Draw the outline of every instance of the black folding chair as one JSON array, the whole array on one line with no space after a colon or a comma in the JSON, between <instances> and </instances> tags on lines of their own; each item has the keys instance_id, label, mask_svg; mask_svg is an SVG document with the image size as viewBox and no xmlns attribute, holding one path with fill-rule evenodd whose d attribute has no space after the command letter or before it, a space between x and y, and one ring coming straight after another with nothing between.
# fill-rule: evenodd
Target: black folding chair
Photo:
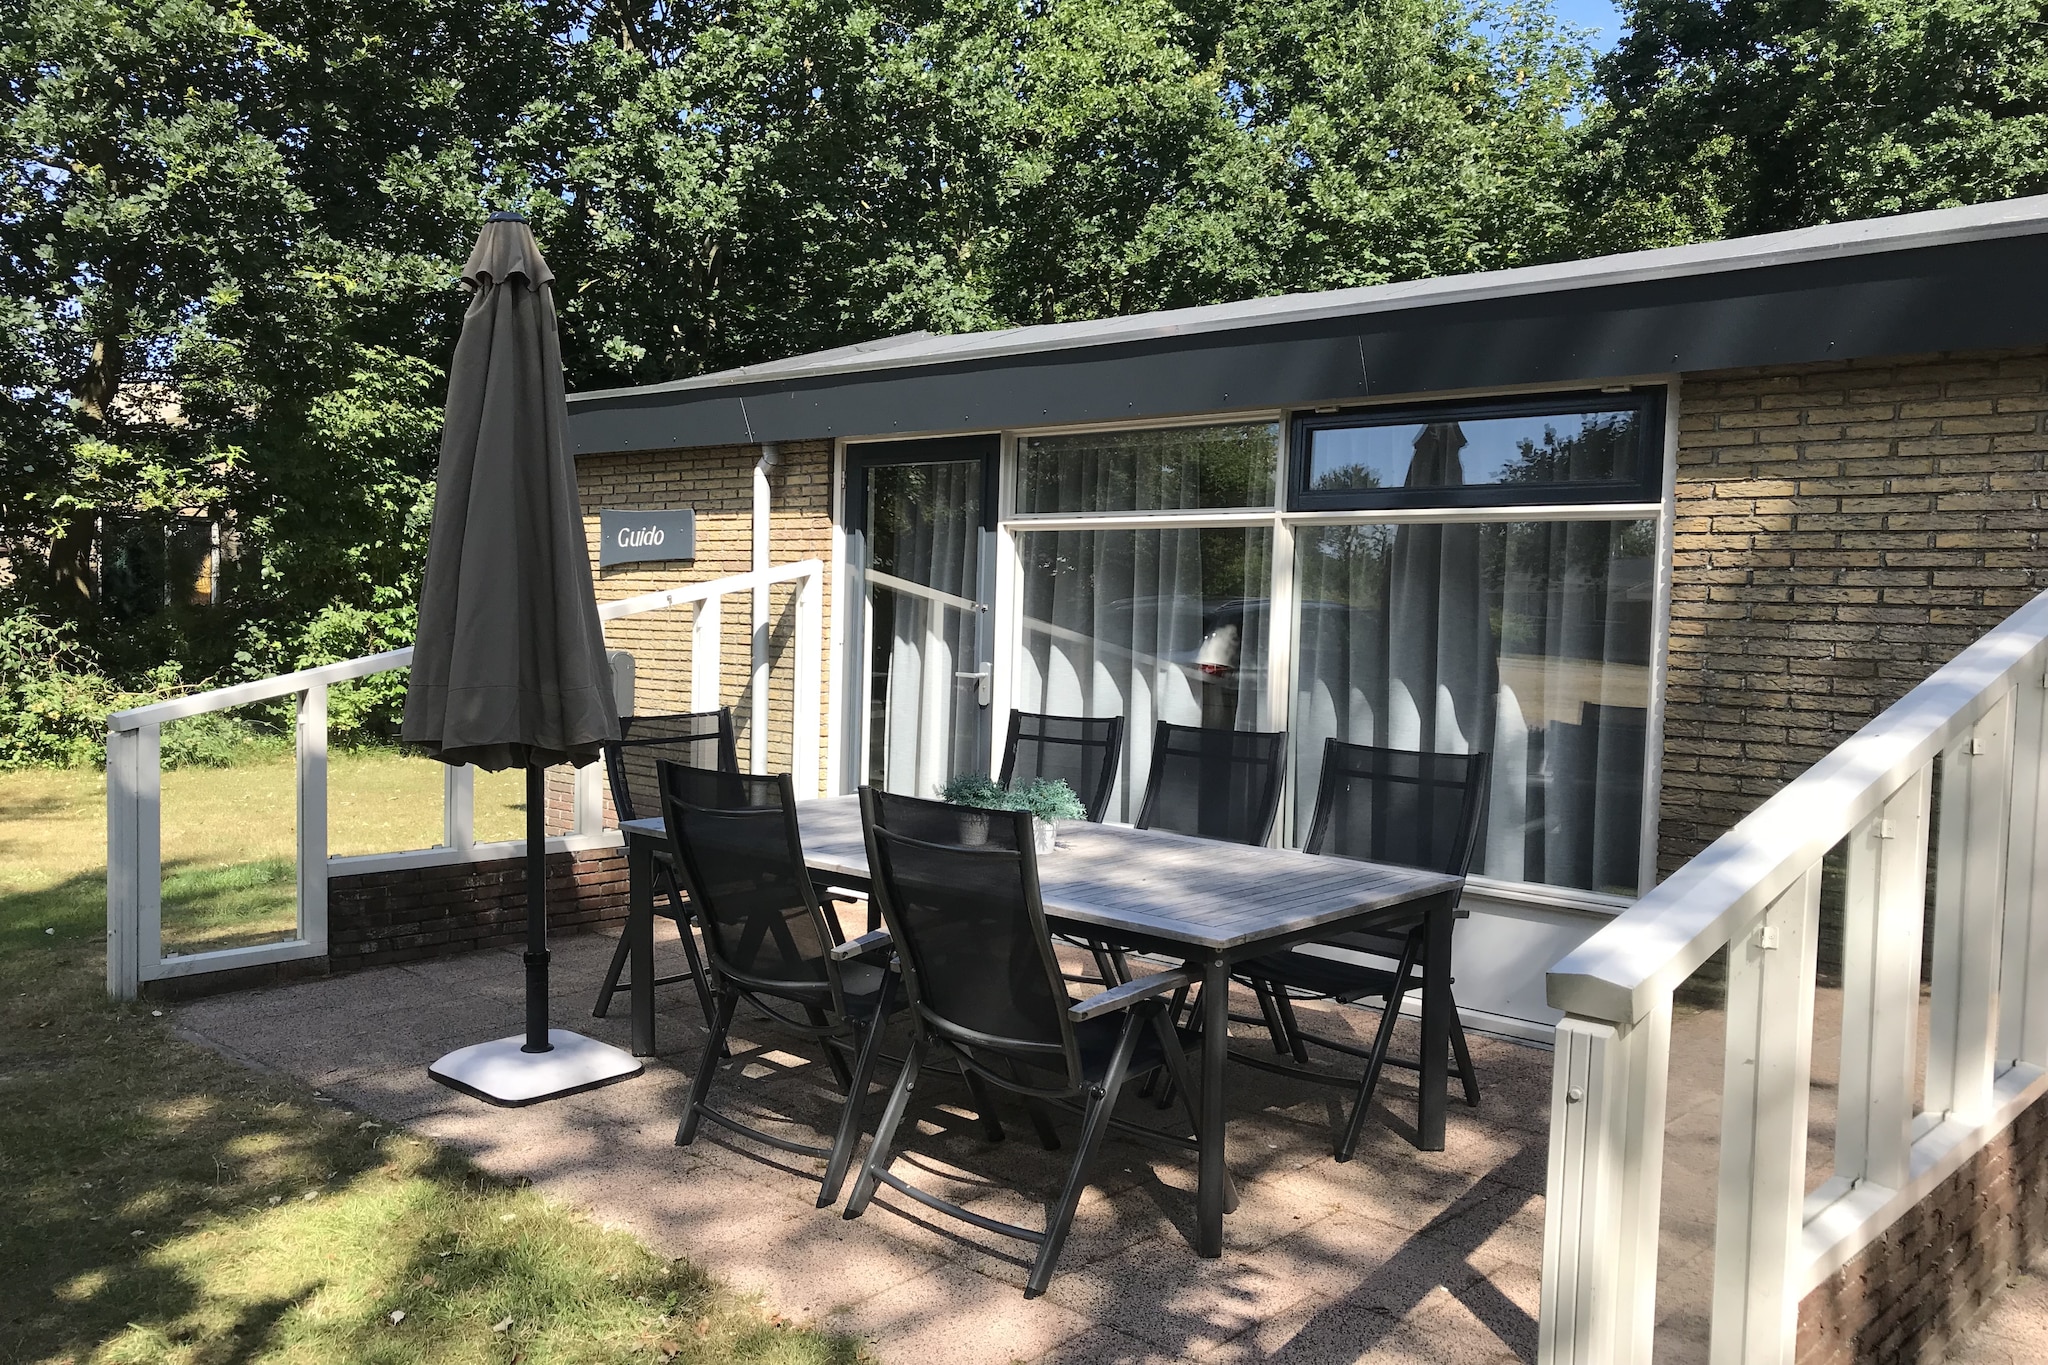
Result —
<instances>
[{"instance_id":1,"label":"black folding chair","mask_svg":"<svg viewBox=\"0 0 2048 1365\"><path fill-rule=\"evenodd\" d=\"M621 717L621 741L605 746L605 761L614 807L620 821L659 817L661 811L657 765L665 760L730 772L738 772L734 725L729 707L710 711ZM670 859L665 849L654 859L657 897L655 912L675 921L689 962L688 972L654 979L657 986L692 980L708 1023L712 1013L711 998L704 979L703 965ZM631 954L628 938L622 934L599 992L593 1014L605 1018L615 992L632 988L620 979Z\"/></svg>"},{"instance_id":2,"label":"black folding chair","mask_svg":"<svg viewBox=\"0 0 2048 1365\"><path fill-rule=\"evenodd\" d=\"M1341 960L1294 948L1249 960L1238 967L1237 977L1252 987L1261 1005L1262 1021L1273 1035L1275 1050L1306 1064L1308 1044L1365 1060L1364 1076L1357 1080L1234 1052L1232 1059L1324 1084L1357 1089L1356 1100L1334 1154L1340 1162L1353 1156L1373 1093L1385 1065L1419 1070L1420 1061L1389 1056L1389 1044L1407 992L1421 989L1426 969L1426 923L1420 914L1408 921L1334 936L1320 945L1372 956L1376 961ZM1305 852L1418 867L1464 878L1474 857L1487 791L1489 755L1421 753L1345 743L1327 740L1317 799ZM1348 1003L1377 998L1384 1002L1377 1032L1369 1049L1302 1030L1291 1002L1300 998L1326 998ZM1478 1106L1479 1089L1467 1041L1453 1004L1449 1044L1468 1105Z\"/></svg>"},{"instance_id":3,"label":"black folding chair","mask_svg":"<svg viewBox=\"0 0 2048 1365\"><path fill-rule=\"evenodd\" d=\"M1065 781L1083 802L1088 822L1098 823L1104 818L1121 761L1124 717L1090 718L1012 711L998 781L1006 789L1034 780L1059 779Z\"/></svg>"},{"instance_id":4,"label":"black folding chair","mask_svg":"<svg viewBox=\"0 0 2048 1365\"><path fill-rule=\"evenodd\" d=\"M1136 826L1255 846L1267 843L1279 808L1287 733L1202 728L1159 722L1156 729L1148 781Z\"/></svg>"},{"instance_id":5,"label":"black folding chair","mask_svg":"<svg viewBox=\"0 0 2048 1365\"><path fill-rule=\"evenodd\" d=\"M661 804L674 863L705 935L716 997L710 1035L692 1083L675 1141L691 1145L702 1118L783 1151L826 1159L818 1205L835 1202L860 1132L863 1102L877 1063L881 1032L896 1004L886 935L876 933L843 944L834 918L823 911L803 855L790 776L746 775L661 762ZM827 1149L766 1133L708 1106L708 1097L720 1065L735 1008L743 994L782 1025L822 1043L827 1063L847 1093L834 1142ZM855 1057L851 1072L839 1052L842 1047ZM802 1013L800 1019L781 1012L776 1002Z\"/></svg>"},{"instance_id":6,"label":"black folding chair","mask_svg":"<svg viewBox=\"0 0 2048 1365\"><path fill-rule=\"evenodd\" d=\"M913 1039L847 1206L845 1217L861 1216L880 1184L986 1231L1036 1244L1039 1250L1025 1289L1028 1298L1044 1292L1066 1237L1093 1157L1109 1126L1184 1150L1199 1150L1194 1140L1119 1122L1111 1114L1127 1078L1164 1067L1191 1100L1183 1038L1167 1019L1162 996L1194 979L1186 967L1139 978L1075 1003L1069 1002L1042 908L1029 816L1021 812L974 812L969 829L959 807L863 789L861 797L872 881L912 1004ZM892 1145L923 1069L937 1051L951 1053L972 1079L1020 1096L1040 1124L1044 1102L1083 1102L1082 1136L1065 1186L1042 1231L991 1219L923 1190L891 1173ZM1187 1117L1199 1133L1196 1105L1187 1103Z\"/></svg>"},{"instance_id":7,"label":"black folding chair","mask_svg":"<svg viewBox=\"0 0 2048 1365\"><path fill-rule=\"evenodd\" d=\"M1121 760L1124 728L1124 717L1088 718L1018 711L1012 712L999 775L1000 785L1007 789L1035 780L1057 779L1065 781L1083 802L1087 821L1099 824L1106 813ZM1070 976L1071 980L1112 986L1131 977L1121 950L1098 940L1063 934L1059 938L1090 953L1099 974Z\"/></svg>"}]
</instances>

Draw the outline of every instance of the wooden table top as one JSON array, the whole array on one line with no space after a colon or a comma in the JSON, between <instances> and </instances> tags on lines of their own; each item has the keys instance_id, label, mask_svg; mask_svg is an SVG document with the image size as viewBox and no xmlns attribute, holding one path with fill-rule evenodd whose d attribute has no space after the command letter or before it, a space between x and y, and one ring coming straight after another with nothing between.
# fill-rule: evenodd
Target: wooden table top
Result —
<instances>
[{"instance_id":1,"label":"wooden table top","mask_svg":"<svg viewBox=\"0 0 2048 1365\"><path fill-rule=\"evenodd\" d=\"M1289 937L1374 910L1392 908L1455 889L1458 878L1417 869L1232 844L1163 832L1075 821L1060 823L1056 850L1037 859L1046 913L1066 921L1135 933L1231 956L1265 941ZM800 802L796 811L807 863L816 871L865 882L869 874L857 797L848 796ZM631 835L660 836L661 821L640 819L624 826Z\"/></svg>"}]
</instances>

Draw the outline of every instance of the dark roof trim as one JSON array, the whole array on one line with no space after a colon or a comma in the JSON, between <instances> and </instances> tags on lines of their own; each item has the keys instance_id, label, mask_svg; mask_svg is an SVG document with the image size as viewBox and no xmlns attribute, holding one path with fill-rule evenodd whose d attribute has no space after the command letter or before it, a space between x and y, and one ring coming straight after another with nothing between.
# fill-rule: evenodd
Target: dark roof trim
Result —
<instances>
[{"instance_id":1,"label":"dark roof trim","mask_svg":"<svg viewBox=\"0 0 2048 1365\"><path fill-rule=\"evenodd\" d=\"M668 385L570 397L570 447L579 454L832 437L862 437L1109 421L1519 385L1588 383L1619 377L1957 350L1997 349L2048 342L2048 199L2003 204L1997 222L1946 234L1926 230L1924 220L1986 215L1977 208L1886 221L1923 224L1880 250L1867 230L1855 250L1751 251L1739 269L1732 262L1734 243L1679 249L1703 256L1697 270L1672 273L1623 266L1664 251L1578 264L1575 285L1557 267L1354 291L1094 323L958 338L908 338ZM1544 288L1507 287L1544 271ZM1018 349L1026 334L1038 334L1039 348Z\"/></svg>"}]
</instances>

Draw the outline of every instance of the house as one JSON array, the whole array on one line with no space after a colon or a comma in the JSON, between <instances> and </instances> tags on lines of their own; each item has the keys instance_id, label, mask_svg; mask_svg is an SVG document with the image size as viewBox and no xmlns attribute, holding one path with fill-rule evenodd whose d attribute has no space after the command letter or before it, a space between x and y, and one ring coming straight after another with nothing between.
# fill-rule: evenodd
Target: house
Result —
<instances>
[{"instance_id":1,"label":"house","mask_svg":"<svg viewBox=\"0 0 2048 1365\"><path fill-rule=\"evenodd\" d=\"M830 647L818 709L827 791L870 783L925 795L953 771L987 766L1013 709L1128 716L1127 750L1111 819L1136 813L1156 720L1291 732L1281 840L1299 842L1313 802L1325 738L1494 754L1489 816L1459 942L1459 999L1474 1023L1547 1038L1544 969L1819 756L2043 586L2041 489L2048 484L2048 197L1537 267L956 337L914 334L666 384L570 396L570 430L595 563L604 512L694 511L694 558L599 565L601 599L816 555L828 563ZM748 686L748 662L727 660L725 694L767 765L782 751L753 712L789 707L787 613L766 602L755 611L768 700ZM642 706L680 708L689 671L687 630L653 615L614 624L613 643L634 651Z\"/></svg>"}]
</instances>

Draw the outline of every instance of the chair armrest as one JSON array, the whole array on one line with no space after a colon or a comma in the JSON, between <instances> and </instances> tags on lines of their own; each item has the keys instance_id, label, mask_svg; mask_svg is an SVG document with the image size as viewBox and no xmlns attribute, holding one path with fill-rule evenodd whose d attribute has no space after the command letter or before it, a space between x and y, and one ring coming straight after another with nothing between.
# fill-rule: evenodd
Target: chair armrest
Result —
<instances>
[{"instance_id":1,"label":"chair armrest","mask_svg":"<svg viewBox=\"0 0 2048 1365\"><path fill-rule=\"evenodd\" d=\"M1069 1018L1077 1023L1127 1008L1140 1001L1194 985L1200 978L1190 967L1181 967L1139 977L1129 982L1095 994L1069 1007Z\"/></svg>"},{"instance_id":2,"label":"chair armrest","mask_svg":"<svg viewBox=\"0 0 2048 1365\"><path fill-rule=\"evenodd\" d=\"M885 927L861 935L844 943L832 947L829 951L830 958L835 961L846 961L858 958L888 947L892 941L889 932Z\"/></svg>"}]
</instances>

